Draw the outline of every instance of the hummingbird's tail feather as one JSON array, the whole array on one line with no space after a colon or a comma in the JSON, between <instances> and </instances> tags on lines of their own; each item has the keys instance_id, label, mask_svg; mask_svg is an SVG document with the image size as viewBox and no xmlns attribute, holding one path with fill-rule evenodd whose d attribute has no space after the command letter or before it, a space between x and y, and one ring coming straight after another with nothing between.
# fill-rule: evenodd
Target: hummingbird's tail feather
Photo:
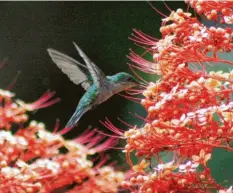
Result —
<instances>
[{"instance_id":1,"label":"hummingbird's tail feather","mask_svg":"<svg viewBox=\"0 0 233 193\"><path fill-rule=\"evenodd\" d=\"M84 110L86 109L83 108L79 108L81 109L77 109L72 116L66 125L66 128L74 127L85 112Z\"/></svg>"}]
</instances>

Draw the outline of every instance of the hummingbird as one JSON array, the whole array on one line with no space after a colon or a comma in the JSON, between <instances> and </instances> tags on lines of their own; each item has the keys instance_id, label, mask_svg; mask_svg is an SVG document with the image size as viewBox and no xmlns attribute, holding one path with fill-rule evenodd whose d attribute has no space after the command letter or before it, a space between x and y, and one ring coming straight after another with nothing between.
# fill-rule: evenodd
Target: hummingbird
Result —
<instances>
[{"instance_id":1,"label":"hummingbird","mask_svg":"<svg viewBox=\"0 0 233 193\"><path fill-rule=\"evenodd\" d=\"M84 61L86 65L85 65L65 54L56 50L49 48L47 50L53 62L60 68L63 73L65 73L72 82L77 85L81 85L86 91L80 100L75 111L70 119L66 125L66 128L70 128L74 127L83 115L88 111L94 108L107 100L114 95L122 91L129 89L138 85L138 83L133 77L133 76L125 72L121 72L111 76L106 76L100 68L93 62L87 56L76 43L73 43L77 51Z\"/></svg>"}]
</instances>

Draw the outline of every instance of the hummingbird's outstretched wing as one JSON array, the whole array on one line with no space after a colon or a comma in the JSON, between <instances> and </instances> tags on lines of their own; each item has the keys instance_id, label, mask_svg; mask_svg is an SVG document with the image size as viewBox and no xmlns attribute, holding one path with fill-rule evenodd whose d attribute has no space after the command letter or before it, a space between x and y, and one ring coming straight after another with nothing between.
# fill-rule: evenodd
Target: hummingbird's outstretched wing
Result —
<instances>
[{"instance_id":1,"label":"hummingbird's outstretched wing","mask_svg":"<svg viewBox=\"0 0 233 193\"><path fill-rule=\"evenodd\" d=\"M90 87L91 83L88 78L88 71L87 67L76 60L72 58L67 55L60 52L56 50L49 48L47 50L50 56L53 61L62 71L62 72L66 74L72 82L78 85L81 84L84 89L86 90Z\"/></svg>"},{"instance_id":2,"label":"hummingbird's outstretched wing","mask_svg":"<svg viewBox=\"0 0 233 193\"><path fill-rule=\"evenodd\" d=\"M79 53L79 54L83 59L84 60L89 71L92 77L94 84L96 84L97 88L101 89L102 88L103 88L105 84L108 84L108 80L105 75L102 71L102 70L99 69L98 66L93 63L81 49L74 41L73 43L75 47Z\"/></svg>"}]
</instances>

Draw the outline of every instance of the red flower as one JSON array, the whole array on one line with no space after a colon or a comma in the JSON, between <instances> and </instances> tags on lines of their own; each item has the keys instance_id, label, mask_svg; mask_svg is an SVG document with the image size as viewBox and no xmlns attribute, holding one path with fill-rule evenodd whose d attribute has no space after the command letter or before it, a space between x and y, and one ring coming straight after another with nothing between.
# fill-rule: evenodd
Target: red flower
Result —
<instances>
[{"instance_id":1,"label":"red flower","mask_svg":"<svg viewBox=\"0 0 233 193\"><path fill-rule=\"evenodd\" d=\"M0 119L0 179L0 193L6 193L10 192L19 193L24 192L31 193L42 192L47 193L61 189L67 192L84 192L88 193L97 192L116 192L121 182L124 178L124 174L113 170L110 166L101 167L106 162L106 158L102 159L95 165L87 157L114 146L115 140L111 139L105 141L103 137L96 135L95 129L74 140L67 140L60 134L65 132L56 133L47 131L44 124L33 121L26 127L21 126L14 134L10 131L12 124L26 123L27 119L26 112L47 106L53 104L59 100L55 99L48 102L55 93L48 92L37 101L31 104L26 104L21 101L14 102L13 98L14 94L0 89L0 100L1 104L0 111L1 116ZM72 187L67 187L72 184Z\"/></svg>"},{"instance_id":2,"label":"red flower","mask_svg":"<svg viewBox=\"0 0 233 193\"><path fill-rule=\"evenodd\" d=\"M163 21L161 29L162 36L160 41L136 30L131 39L137 43L143 45L151 55L151 61L148 61L132 51L129 57L132 62L131 66L150 74L161 75L158 81L149 83L147 88L143 92L144 99L140 102L148 112L145 123L141 128L135 127L130 129L123 134L127 141L125 149L127 160L134 171L129 179L123 183L124 187L129 188L132 192L147 193L155 193L195 192L199 193L210 192L214 189L223 191L220 185L218 185L212 177L208 165L213 148L223 148L233 152L233 148L229 145L232 139L233 130L232 117L233 103L231 99L232 87L232 72L207 72L206 65L218 62L232 65L232 62L223 59L218 56L218 52L229 52L233 49L232 36L232 29L228 28L221 28L207 27L200 23L196 17L192 17L190 13L186 13L179 9L162 20ZM233 21L233 6L232 2L222 1L187 1L198 13L206 15L208 19L218 20L217 16L219 13L222 22L229 23ZM173 161L165 164L160 153L167 152L173 153ZM131 162L130 156L133 152L139 159L139 164ZM183 163L189 163L189 165L183 165ZM189 161L192 160L193 164Z\"/></svg>"}]
</instances>

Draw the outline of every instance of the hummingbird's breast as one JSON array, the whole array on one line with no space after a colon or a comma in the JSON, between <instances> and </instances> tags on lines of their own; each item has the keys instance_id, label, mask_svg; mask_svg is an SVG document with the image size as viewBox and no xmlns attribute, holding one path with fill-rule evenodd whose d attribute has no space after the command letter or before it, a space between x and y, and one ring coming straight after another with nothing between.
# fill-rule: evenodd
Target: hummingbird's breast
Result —
<instances>
[{"instance_id":1,"label":"hummingbird's breast","mask_svg":"<svg viewBox=\"0 0 233 193\"><path fill-rule=\"evenodd\" d=\"M98 96L97 95L97 100L96 100L98 104L100 104L104 102L110 98L115 94L117 93L117 91L114 85L110 84L107 85L100 90Z\"/></svg>"},{"instance_id":2,"label":"hummingbird's breast","mask_svg":"<svg viewBox=\"0 0 233 193\"><path fill-rule=\"evenodd\" d=\"M122 91L123 89L119 86L121 85L115 84L108 84L104 85L99 91L96 86L97 85L92 85L90 89L89 95L95 97L90 97L94 99L92 104L94 105L92 106L96 106L104 102L110 98L117 93ZM90 95L90 93L91 93L93 94ZM89 98L88 96L87 98ZM97 94L94 94L95 93Z\"/></svg>"},{"instance_id":3,"label":"hummingbird's breast","mask_svg":"<svg viewBox=\"0 0 233 193\"><path fill-rule=\"evenodd\" d=\"M97 100L99 104L103 103L104 102L113 96L114 94L111 90L107 90L108 89L101 91L102 92L98 95L97 99L98 98Z\"/></svg>"}]
</instances>

